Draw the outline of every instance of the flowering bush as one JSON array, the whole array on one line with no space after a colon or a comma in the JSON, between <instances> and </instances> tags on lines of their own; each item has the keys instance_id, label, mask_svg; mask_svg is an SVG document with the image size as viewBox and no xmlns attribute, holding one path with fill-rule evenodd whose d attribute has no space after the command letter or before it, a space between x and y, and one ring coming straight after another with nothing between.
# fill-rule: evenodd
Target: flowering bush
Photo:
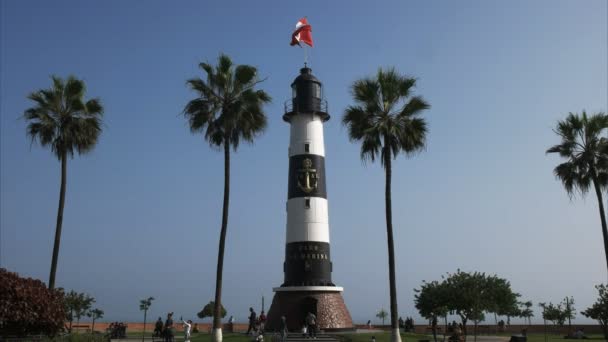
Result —
<instances>
[{"instance_id":1,"label":"flowering bush","mask_svg":"<svg viewBox=\"0 0 608 342\"><path fill-rule=\"evenodd\" d=\"M49 290L42 281L30 278L22 278L16 273L0 268L0 336L19 336L43 334L49 336L55 335L62 330L65 318L62 290Z\"/></svg>"}]
</instances>

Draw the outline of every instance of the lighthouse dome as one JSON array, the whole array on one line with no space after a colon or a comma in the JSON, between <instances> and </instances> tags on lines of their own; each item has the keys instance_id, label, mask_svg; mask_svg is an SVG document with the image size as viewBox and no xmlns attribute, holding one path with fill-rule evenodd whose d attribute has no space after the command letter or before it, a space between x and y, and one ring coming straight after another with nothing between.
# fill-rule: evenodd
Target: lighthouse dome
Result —
<instances>
[{"instance_id":1,"label":"lighthouse dome","mask_svg":"<svg viewBox=\"0 0 608 342\"><path fill-rule=\"evenodd\" d=\"M307 67L300 69L300 74L296 77L291 85L292 91L292 99L286 102L284 120L289 122L292 116L300 113L305 114L315 114L320 116L324 122L330 119L327 108L327 102L323 98L322 83L312 74L312 70Z\"/></svg>"}]
</instances>

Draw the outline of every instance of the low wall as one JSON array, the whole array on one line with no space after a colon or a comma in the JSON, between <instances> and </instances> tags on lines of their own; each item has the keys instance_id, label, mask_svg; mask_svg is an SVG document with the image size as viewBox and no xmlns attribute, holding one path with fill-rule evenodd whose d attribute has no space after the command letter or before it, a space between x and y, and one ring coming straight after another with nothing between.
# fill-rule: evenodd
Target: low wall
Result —
<instances>
[{"instance_id":1,"label":"low wall","mask_svg":"<svg viewBox=\"0 0 608 342\"><path fill-rule=\"evenodd\" d=\"M523 329L527 329L527 333L545 333L545 325L509 325L511 326L506 326L499 332L506 332L515 335L521 333ZM574 331L578 328L583 328L586 334L601 334L602 330L600 325L586 325L572 324L572 330ZM484 335L495 334L499 331L497 325L477 325L477 334ZM567 335L570 330L567 326L560 328L555 328L551 325L547 325L547 332L551 334ZM431 327L424 325L415 325L415 332L420 333L424 333L431 332ZM470 336L474 333L474 325L467 325L467 331ZM442 325L438 327L444 328L444 326Z\"/></svg>"},{"instance_id":2,"label":"low wall","mask_svg":"<svg viewBox=\"0 0 608 342\"><path fill-rule=\"evenodd\" d=\"M513 334L520 334L522 329L526 328L528 333L544 333L546 328L542 325L512 325L505 327L502 331ZM583 328L586 334L601 334L602 330L600 325L588 325L572 324L572 329ZM498 333L496 325L478 325L478 334L483 335ZM127 332L139 332L143 331L144 325L140 322L128 322L127 325ZM553 334L566 335L569 330L568 326L561 328L555 328L551 325L547 325L548 333ZM415 332L423 334L431 333L431 327L427 325L414 325ZM200 332L210 332L212 324L210 322L200 323L195 322ZM235 323L233 326L233 332L245 332L248 327L248 323ZM105 322L95 322L95 331L105 331L111 323ZM377 329L390 331L390 325L371 325L372 329ZM153 331L155 322L146 323L146 331ZM175 323L176 332L182 331L184 326L180 323ZM355 324L356 329L367 329L368 325L359 324ZM474 325L467 325L469 335L473 335ZM225 323L223 327L223 332L229 332L229 324ZM80 326L87 326L91 328L91 322L81 322ZM438 333L442 334L444 326L438 324ZM79 329L87 329L85 328L76 328Z\"/></svg>"},{"instance_id":3,"label":"low wall","mask_svg":"<svg viewBox=\"0 0 608 342\"><path fill-rule=\"evenodd\" d=\"M537 333L545 333L545 325L516 325L505 326L500 332L506 332L514 335L521 333L522 329L526 328L528 333L536 334ZM576 330L578 328L583 328L586 334L601 334L603 333L600 325L578 324L572 324L572 330ZM499 332L496 325L478 325L477 332L480 335L492 335ZM547 332L551 334L565 335L570 331L567 325L562 328L555 328L551 325L547 325ZM422 334L432 333L432 329L431 326L425 325L414 325L414 332ZM390 325L372 325L371 328L390 331ZM474 331L474 325L467 325L468 334L472 335ZM359 324L355 325L357 329L368 329L368 325ZM444 325L437 325L438 334L443 334Z\"/></svg>"},{"instance_id":4,"label":"low wall","mask_svg":"<svg viewBox=\"0 0 608 342\"><path fill-rule=\"evenodd\" d=\"M127 332L142 332L144 329L144 324L141 322L130 322L126 323L127 327ZM107 330L111 322L95 322L94 330L102 332ZM210 323L198 323L194 322L198 328L199 332L210 332L212 324ZM248 328L248 324L235 323L233 326L234 331L241 331L245 332ZM83 327L74 328L80 330L91 329L91 322L80 322L79 326L88 326L87 328ZM155 321L148 323L146 323L145 328L146 331L153 331L155 326ZM183 325L180 321L180 323L174 323L174 325L176 332L183 331ZM229 324L225 323L222 328L224 332L229 332ZM65 324L68 326L69 322ZM76 325L74 322L72 326Z\"/></svg>"}]
</instances>

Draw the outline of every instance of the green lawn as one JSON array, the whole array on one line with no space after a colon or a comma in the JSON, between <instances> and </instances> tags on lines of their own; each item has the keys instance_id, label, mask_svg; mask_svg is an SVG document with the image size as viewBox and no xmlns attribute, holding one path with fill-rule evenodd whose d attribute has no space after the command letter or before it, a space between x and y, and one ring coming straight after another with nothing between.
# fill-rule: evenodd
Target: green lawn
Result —
<instances>
[{"instance_id":1,"label":"green lawn","mask_svg":"<svg viewBox=\"0 0 608 342\"><path fill-rule=\"evenodd\" d=\"M346 342L370 342L372 336L376 336L376 342L390 342L390 333L386 332L381 332L379 333L345 334L334 335L341 341ZM252 337L239 333L225 333L223 336L223 342L252 342ZM423 335L407 333L408 334L401 334L403 342L415 342L421 339L428 339L427 335ZM206 333L198 333L196 334L192 334L190 341L193 342L211 342L211 335ZM141 333L128 333L126 337L133 338L141 337ZM178 333L174 335L178 341L183 341L183 334ZM272 342L271 333L264 336L266 342ZM151 336L151 334L146 333L146 336Z\"/></svg>"},{"instance_id":2,"label":"green lawn","mask_svg":"<svg viewBox=\"0 0 608 342\"><path fill-rule=\"evenodd\" d=\"M528 334L527 337L527 341L530 342L545 342L545 335L543 334ZM551 342L562 341L560 342L569 341L574 341L569 339L565 339L562 337L564 336L551 334L547 336L547 341ZM592 335L588 335L588 339L584 340L580 340L583 341L606 341L603 337L602 335L596 335L590 334Z\"/></svg>"},{"instance_id":3,"label":"green lawn","mask_svg":"<svg viewBox=\"0 0 608 342\"><path fill-rule=\"evenodd\" d=\"M333 335L343 342L370 342L373 335L377 342L390 342L390 332L379 332L377 333L359 333L361 334L347 333ZM96 339L91 339L91 335L87 334L74 334L73 336L52 340L55 342L79 342L102 341L99 335ZM228 342L251 342L253 337L238 333L227 333L223 335L223 341ZM402 342L416 342L419 340L429 340L432 342L432 336L419 334L407 333L401 333ZM190 342L211 342L211 335L206 333L197 333L192 335ZM545 338L544 334L528 334L528 342L545 342ZM564 340L562 336L552 334L548 336L548 342L567 341L572 340ZM607 341L600 335L589 335L588 341ZM127 334L127 338L141 338L141 333L132 332ZM177 341L183 341L183 335L179 333L175 335ZM267 342L272 342L271 334L267 334L265 340ZM466 341L471 342L475 339L470 334ZM438 335L438 342L443 341L443 335ZM146 337L151 337L151 333L146 332ZM503 334L498 334L504 336L510 336ZM145 341L151 341L149 338Z\"/></svg>"},{"instance_id":4,"label":"green lawn","mask_svg":"<svg viewBox=\"0 0 608 342\"><path fill-rule=\"evenodd\" d=\"M390 342L390 332L379 332L377 333L361 333L353 334L355 333L346 334L342 334L336 335L340 340L344 342L370 342L373 335L377 342ZM429 336L420 334L408 333L401 333L401 338L403 342L415 342L422 339L429 339ZM439 342L439 335L438 340Z\"/></svg>"}]
</instances>

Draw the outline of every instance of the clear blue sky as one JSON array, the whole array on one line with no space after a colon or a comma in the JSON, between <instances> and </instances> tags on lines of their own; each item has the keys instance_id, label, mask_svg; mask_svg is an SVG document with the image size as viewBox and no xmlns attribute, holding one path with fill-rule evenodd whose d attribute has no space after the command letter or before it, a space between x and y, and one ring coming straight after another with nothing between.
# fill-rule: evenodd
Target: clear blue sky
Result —
<instances>
[{"instance_id":1,"label":"clear blue sky","mask_svg":"<svg viewBox=\"0 0 608 342\"><path fill-rule=\"evenodd\" d=\"M69 161L66 205L57 286L92 293L109 320L139 320L138 300L153 295L152 317L171 311L190 318L213 296L222 199L223 156L190 132L180 112L194 94L185 87L185 79L201 74L196 65L203 60L214 63L220 51L229 54L236 63L256 65L266 81L261 85L275 100L265 109L270 121L267 132L252 146L243 145L233 157L230 217L227 240L223 300L230 315L244 321L249 306L259 307L262 294L270 304L273 286L280 286L285 241L288 125L282 121L283 102L290 97L290 84L302 65L302 50L288 45L295 22L305 14L312 25L315 44L309 59L315 75L323 82L332 118L325 126L330 223L335 282L345 288L344 298L356 322L375 321L374 312L389 305L384 205L384 175L379 165L362 165L357 146L350 143L339 119L350 102L349 85L356 79L374 73L379 66L392 66L419 79L416 93L424 96L433 106L426 114L430 131L426 152L412 158L400 157L394 164L393 195L399 313L420 320L413 306L414 287L457 269L495 273L508 279L525 300L558 302L567 295L574 295L578 312L592 303L596 296L594 285L607 280L599 217L594 196L570 200L551 172L559 158L545 155L545 150L558 141L551 128L570 111L607 111L607 1L348 1L262 2L240 1L22 1L0 1L0 109L1 113L0 266L47 282L59 191L60 165L49 151L29 144L20 115L31 105L25 97L29 92L50 86L49 76L74 74L87 82L88 96L101 98L105 107L104 132L94 152Z\"/></svg>"}]
</instances>

